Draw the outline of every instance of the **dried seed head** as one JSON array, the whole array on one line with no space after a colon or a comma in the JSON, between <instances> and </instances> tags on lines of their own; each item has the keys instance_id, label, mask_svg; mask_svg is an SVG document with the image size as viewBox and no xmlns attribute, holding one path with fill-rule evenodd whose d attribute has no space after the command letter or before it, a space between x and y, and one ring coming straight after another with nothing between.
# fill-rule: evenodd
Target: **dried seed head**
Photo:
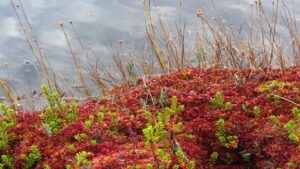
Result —
<instances>
[{"instance_id":1,"label":"dried seed head","mask_svg":"<svg viewBox=\"0 0 300 169\"><path fill-rule=\"evenodd\" d=\"M63 29L64 23L63 21L59 21L59 23L58 23L60 27L62 27Z\"/></svg>"},{"instance_id":2,"label":"dried seed head","mask_svg":"<svg viewBox=\"0 0 300 169\"><path fill-rule=\"evenodd\" d=\"M203 16L203 13L201 9L197 9L196 14L196 15L198 18Z\"/></svg>"}]
</instances>

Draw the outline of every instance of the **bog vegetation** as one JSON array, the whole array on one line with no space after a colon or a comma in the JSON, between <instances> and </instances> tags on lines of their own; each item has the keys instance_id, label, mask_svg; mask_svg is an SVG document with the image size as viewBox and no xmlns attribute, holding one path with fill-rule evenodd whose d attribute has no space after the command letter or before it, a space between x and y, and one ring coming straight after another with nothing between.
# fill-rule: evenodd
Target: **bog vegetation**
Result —
<instances>
[{"instance_id":1,"label":"bog vegetation","mask_svg":"<svg viewBox=\"0 0 300 169\"><path fill-rule=\"evenodd\" d=\"M185 23L176 24L176 34L173 38L167 23L163 18L160 10L153 14L151 9L153 2L144 0L145 18L145 51L124 50L124 44L120 43L118 48L111 48L119 76L114 76L112 70L89 63L84 69L77 51L81 50L87 55L93 54L92 49L87 47L78 36L77 40L81 45L81 49L73 49L69 39L69 34L66 30L67 25L76 34L75 28L72 22L58 24L68 45L75 69L75 74L81 86L78 92L89 102L81 105L77 103L78 99L69 94L61 79L51 67L40 47L39 41L32 30L21 2L11 1L15 13L21 24L27 42L36 60L43 70L42 76L45 80L40 90L46 104L44 109L37 111L22 110L22 99L14 97L13 92L5 81L0 80L1 85L7 97L7 103L0 105L0 168L23 168L27 169L36 168L98 168L109 169L114 168L135 169L142 168L151 169L246 168L300 168L300 58L298 33L296 21L286 2L282 0L272 0L273 13L269 16L265 13L262 1L255 1L250 6L253 11L245 23L250 30L247 36L230 24L224 23L217 10L213 24L199 3L196 3L198 9L195 14L203 30L198 32L192 48L187 50L185 36ZM288 39L282 37L278 30L278 24L286 26L289 35ZM90 79L98 90L97 97L91 94ZM152 22L156 15L158 23ZM291 45L283 45L289 41ZM127 56L126 60L120 55Z\"/></svg>"}]
</instances>

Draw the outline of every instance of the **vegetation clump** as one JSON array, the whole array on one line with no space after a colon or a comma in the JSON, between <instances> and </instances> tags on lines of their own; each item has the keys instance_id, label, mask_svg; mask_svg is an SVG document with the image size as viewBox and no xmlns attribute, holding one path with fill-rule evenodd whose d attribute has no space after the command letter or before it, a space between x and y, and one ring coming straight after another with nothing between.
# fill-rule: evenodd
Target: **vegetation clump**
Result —
<instances>
[{"instance_id":1,"label":"vegetation clump","mask_svg":"<svg viewBox=\"0 0 300 169\"><path fill-rule=\"evenodd\" d=\"M299 108L297 104L299 93L292 89L280 94L280 103L276 103L272 100L265 98L270 92L257 92L259 86L267 84L270 80L283 81L287 84L293 84L295 88L300 88L300 76L292 76L300 73L299 67L285 70L269 70L268 78L257 81L252 81L250 76L257 76L260 72L253 73L249 70L195 69L188 69L190 78L186 79L181 78L188 71L183 71L168 75L159 76L147 82L147 91L144 84L139 80L135 86L126 84L111 90L113 98L105 98L78 106L74 103L66 103L60 95L43 86L43 91L48 104L46 110L41 112L18 112L1 105L0 128L1 145L0 154L1 158L0 164L2 168L127 168L145 168L149 169L168 168L178 169L183 168L190 169L195 168L267 168L296 168L300 165L299 132ZM237 86L233 74L239 74L239 79L246 79Z\"/></svg>"},{"instance_id":2,"label":"vegetation clump","mask_svg":"<svg viewBox=\"0 0 300 169\"><path fill-rule=\"evenodd\" d=\"M224 101L223 96L221 92L217 92L214 97L211 101L211 105L215 108L224 109L230 110L232 108L232 104L233 103L229 102L224 103Z\"/></svg>"},{"instance_id":3,"label":"vegetation clump","mask_svg":"<svg viewBox=\"0 0 300 169\"><path fill-rule=\"evenodd\" d=\"M54 134L58 133L61 128L66 124L68 123L75 122L78 118L77 116L78 106L76 102L72 102L70 106L70 108L69 109L67 105L61 98L61 97L57 91L56 91L52 93L47 85L43 84L42 83L41 88L41 89L45 97L47 104L45 111L40 117L41 118L43 122L43 126L48 135L51 136Z\"/></svg>"},{"instance_id":4,"label":"vegetation clump","mask_svg":"<svg viewBox=\"0 0 300 169\"><path fill-rule=\"evenodd\" d=\"M224 123L225 123L224 119L219 119L216 124L217 128L217 131L216 136L221 144L223 146L229 149L231 148L235 149L238 148L238 136L234 135L230 135L228 136L226 135L226 131L224 127Z\"/></svg>"},{"instance_id":5,"label":"vegetation clump","mask_svg":"<svg viewBox=\"0 0 300 169\"><path fill-rule=\"evenodd\" d=\"M16 119L14 110L6 107L4 104L0 104L0 110L2 111L0 115L0 151L8 150L6 149L9 147L9 143L12 138L8 131L9 129L10 128L15 126L17 122Z\"/></svg>"}]
</instances>

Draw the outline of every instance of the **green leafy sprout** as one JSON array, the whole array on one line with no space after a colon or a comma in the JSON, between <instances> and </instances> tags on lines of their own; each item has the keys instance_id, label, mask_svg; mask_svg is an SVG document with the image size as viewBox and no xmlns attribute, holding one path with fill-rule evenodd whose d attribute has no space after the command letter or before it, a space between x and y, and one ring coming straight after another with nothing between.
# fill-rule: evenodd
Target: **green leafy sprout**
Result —
<instances>
[{"instance_id":1,"label":"green leafy sprout","mask_svg":"<svg viewBox=\"0 0 300 169\"><path fill-rule=\"evenodd\" d=\"M179 120L180 113L183 111L184 107L183 105L178 105L178 99L174 96L171 103L170 107L165 107L164 112L157 112L154 117L149 111L145 111L145 115L148 121L146 128L142 130L145 138L145 143L146 147L150 148L154 152L154 158L158 160L155 167L169 168L171 163L170 156L171 158L171 153L175 151L175 155L177 156L178 161L180 161L181 165L175 164L172 168L176 169L183 165L187 166L191 169L195 167L193 161L186 158L178 142L174 137L175 134L181 134L181 132L183 125L182 121ZM148 165L147 168L153 168L153 165ZM159 146L163 144L165 146ZM168 140L172 140L171 142Z\"/></svg>"},{"instance_id":2,"label":"green leafy sprout","mask_svg":"<svg viewBox=\"0 0 300 169\"><path fill-rule=\"evenodd\" d=\"M85 151L80 151L82 152L78 152L75 157L76 161L76 166L78 167L87 166L91 166L92 162L87 159L87 152Z\"/></svg>"},{"instance_id":3,"label":"green leafy sprout","mask_svg":"<svg viewBox=\"0 0 300 169\"><path fill-rule=\"evenodd\" d=\"M6 107L4 104L0 104L0 108L1 112L0 117L0 150L4 150L8 148L8 145L12 138L13 137L9 134L8 129L15 126L17 123L14 110Z\"/></svg>"},{"instance_id":4,"label":"green leafy sprout","mask_svg":"<svg viewBox=\"0 0 300 169\"><path fill-rule=\"evenodd\" d=\"M232 109L232 104L233 103L229 102L224 103L224 101L223 96L221 92L217 92L214 97L213 99L212 97L211 104L213 108L225 109L228 110Z\"/></svg>"},{"instance_id":5,"label":"green leafy sprout","mask_svg":"<svg viewBox=\"0 0 300 169\"><path fill-rule=\"evenodd\" d=\"M219 156L218 152L214 152L210 155L209 164L209 169L213 169Z\"/></svg>"},{"instance_id":6,"label":"green leafy sprout","mask_svg":"<svg viewBox=\"0 0 300 169\"><path fill-rule=\"evenodd\" d=\"M30 149L31 149L31 150L28 156L24 155L26 154L21 154L21 159L23 159L26 163L24 167L23 165L23 168L28 169L36 168L34 167L40 162L41 158L41 156L38 146L34 145L32 145Z\"/></svg>"},{"instance_id":7,"label":"green leafy sprout","mask_svg":"<svg viewBox=\"0 0 300 169\"><path fill-rule=\"evenodd\" d=\"M217 130L216 136L221 144L223 146L229 149L231 148L236 149L238 146L238 136L234 135L231 135L227 136L226 131L224 125L225 122L224 119L219 119L216 124Z\"/></svg>"}]
</instances>

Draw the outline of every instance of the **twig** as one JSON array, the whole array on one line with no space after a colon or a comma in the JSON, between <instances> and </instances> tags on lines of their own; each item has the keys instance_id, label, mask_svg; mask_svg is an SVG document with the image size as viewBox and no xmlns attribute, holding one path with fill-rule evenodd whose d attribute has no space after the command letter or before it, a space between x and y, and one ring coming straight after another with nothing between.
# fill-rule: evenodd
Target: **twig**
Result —
<instances>
[{"instance_id":1,"label":"twig","mask_svg":"<svg viewBox=\"0 0 300 169\"><path fill-rule=\"evenodd\" d=\"M270 94L273 96L278 97L282 99L295 105L299 107L300 107L300 104L297 103L288 99L281 96L274 94Z\"/></svg>"}]
</instances>

